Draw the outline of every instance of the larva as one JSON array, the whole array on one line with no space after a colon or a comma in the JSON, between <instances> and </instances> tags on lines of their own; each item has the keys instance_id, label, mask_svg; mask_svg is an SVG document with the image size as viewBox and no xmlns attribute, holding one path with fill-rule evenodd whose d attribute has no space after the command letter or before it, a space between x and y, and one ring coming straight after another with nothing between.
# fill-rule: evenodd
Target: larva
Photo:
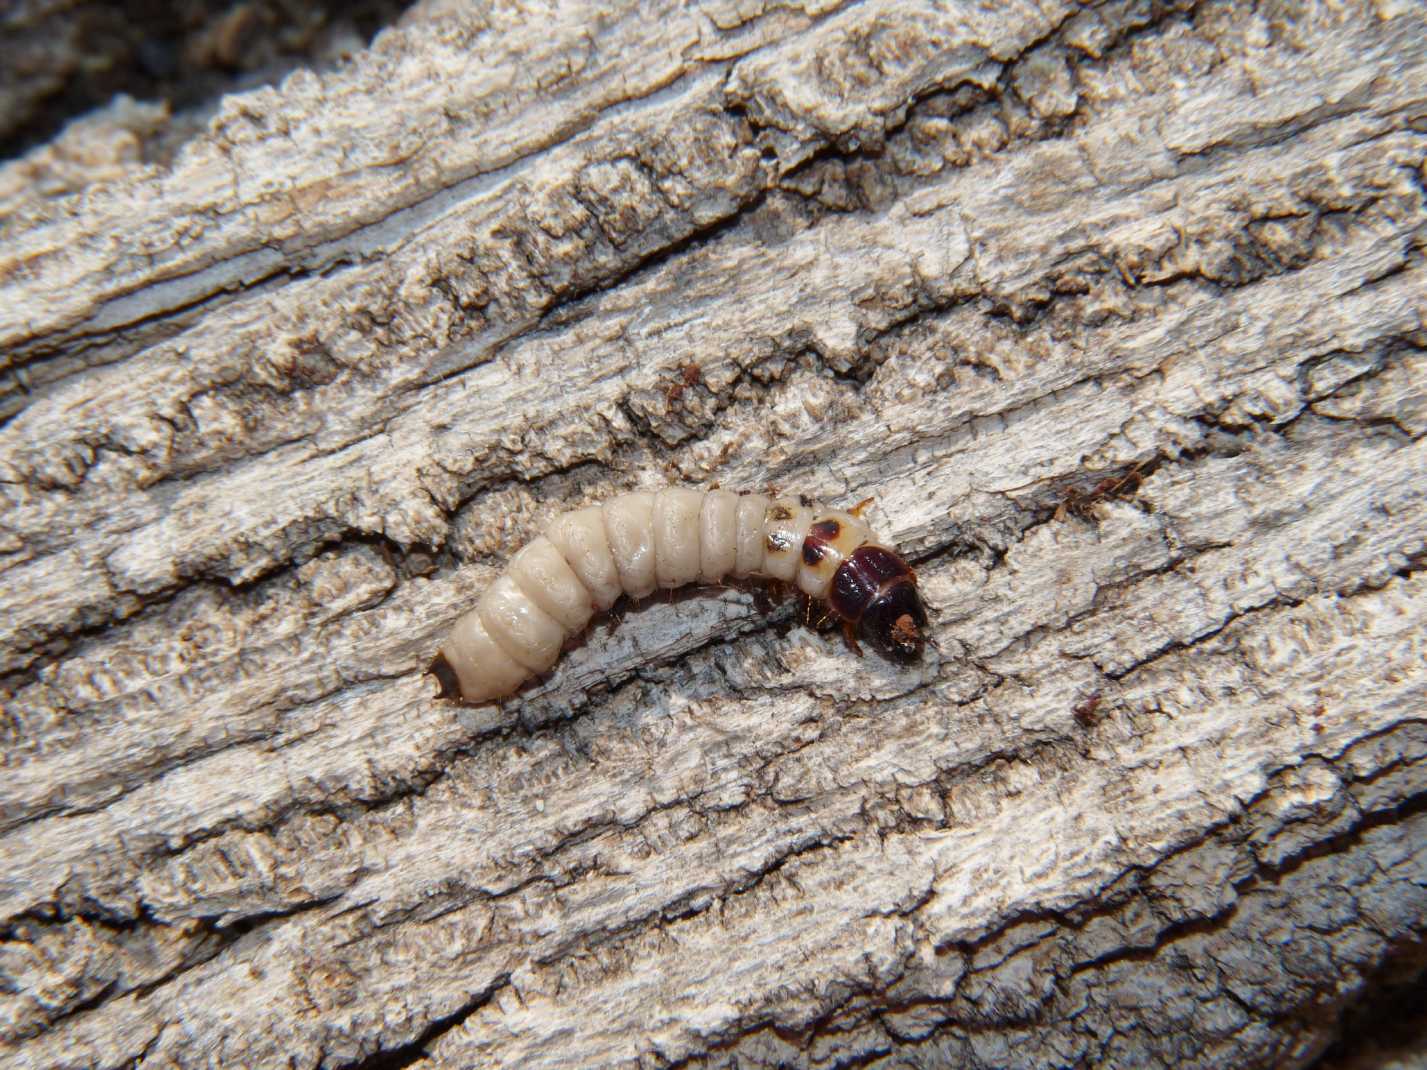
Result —
<instances>
[{"instance_id":1,"label":"larva","mask_svg":"<svg viewBox=\"0 0 1427 1070\"><path fill-rule=\"evenodd\" d=\"M658 589L750 577L793 583L808 597L825 602L855 651L858 632L882 653L897 660L912 661L922 653L927 616L912 569L895 551L880 543L856 507L849 512L805 505L799 499L672 487L655 492L634 492L558 516L542 534L519 551L471 610L458 620L429 669L440 682L443 696L473 704L509 696L532 677L553 667L566 640L581 631L596 612L608 611L619 597L643 598Z\"/></svg>"}]
</instances>

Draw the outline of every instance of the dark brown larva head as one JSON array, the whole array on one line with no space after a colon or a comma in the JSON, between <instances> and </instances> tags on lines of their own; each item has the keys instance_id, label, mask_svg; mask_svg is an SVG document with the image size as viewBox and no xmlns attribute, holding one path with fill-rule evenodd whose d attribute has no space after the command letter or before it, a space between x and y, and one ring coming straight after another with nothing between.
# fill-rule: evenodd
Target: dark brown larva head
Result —
<instances>
[{"instance_id":1,"label":"dark brown larva head","mask_svg":"<svg viewBox=\"0 0 1427 1070\"><path fill-rule=\"evenodd\" d=\"M867 609L860 623L861 634L881 653L894 660L908 662L917 660L921 657L925 644L924 630L929 620L913 578L909 577L895 582L878 596Z\"/></svg>"},{"instance_id":2,"label":"dark brown larva head","mask_svg":"<svg viewBox=\"0 0 1427 1070\"><path fill-rule=\"evenodd\" d=\"M908 661L919 659L925 644L924 631L928 617L916 586L915 574L899 555L885 547L869 544L856 549L838 569L828 596L830 606L838 616L857 625L861 634L882 654L895 660Z\"/></svg>"}]
</instances>

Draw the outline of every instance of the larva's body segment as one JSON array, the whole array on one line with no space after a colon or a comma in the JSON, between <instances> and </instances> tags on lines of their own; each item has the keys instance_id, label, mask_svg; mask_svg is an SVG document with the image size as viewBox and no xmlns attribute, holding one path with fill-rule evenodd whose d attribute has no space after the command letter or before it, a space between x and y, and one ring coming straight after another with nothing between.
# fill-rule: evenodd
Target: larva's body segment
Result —
<instances>
[{"instance_id":1,"label":"larva's body segment","mask_svg":"<svg viewBox=\"0 0 1427 1070\"><path fill-rule=\"evenodd\" d=\"M595 607L591 593L573 570L560 551L548 537L541 535L516 554L509 567L509 573L516 584L538 607L557 621L568 634L582 630L593 615Z\"/></svg>"},{"instance_id":2,"label":"larva's body segment","mask_svg":"<svg viewBox=\"0 0 1427 1070\"><path fill-rule=\"evenodd\" d=\"M750 494L740 496L736 516L736 558L733 575L742 578L754 575L761 569L764 558L764 529L768 500L764 495Z\"/></svg>"},{"instance_id":3,"label":"larva's body segment","mask_svg":"<svg viewBox=\"0 0 1427 1070\"><path fill-rule=\"evenodd\" d=\"M469 612L458 619L432 668L442 682L443 692L453 692L469 703L483 702L513 693L532 675L529 669L513 660L490 636L477 609Z\"/></svg>"},{"instance_id":4,"label":"larva's body segment","mask_svg":"<svg viewBox=\"0 0 1427 1070\"><path fill-rule=\"evenodd\" d=\"M646 597L657 587L653 523L654 495L644 491L617 496L603 506L604 523L610 549L617 567L623 592L636 599Z\"/></svg>"},{"instance_id":5,"label":"larva's body segment","mask_svg":"<svg viewBox=\"0 0 1427 1070\"><path fill-rule=\"evenodd\" d=\"M653 520L657 585L662 588L678 588L699 578L701 563L701 511L706 494L685 488L669 488L658 493L655 497Z\"/></svg>"},{"instance_id":6,"label":"larva's body segment","mask_svg":"<svg viewBox=\"0 0 1427 1070\"><path fill-rule=\"evenodd\" d=\"M779 581L792 581L796 576L803 542L814 520L813 511L794 499L781 498L773 501L767 506L764 535L764 561L760 572Z\"/></svg>"},{"instance_id":7,"label":"larva's body segment","mask_svg":"<svg viewBox=\"0 0 1427 1070\"><path fill-rule=\"evenodd\" d=\"M533 600L521 590L508 572L495 580L483 595L478 605L481 620L488 633L508 656L534 673L542 672L554 665L567 634L557 620L539 608Z\"/></svg>"},{"instance_id":8,"label":"larva's body segment","mask_svg":"<svg viewBox=\"0 0 1427 1070\"><path fill-rule=\"evenodd\" d=\"M610 548L606 532L603 509L597 505L562 514L554 520L546 531L546 536L557 548L588 591L597 610L608 611L623 593L619 572Z\"/></svg>"},{"instance_id":9,"label":"larva's body segment","mask_svg":"<svg viewBox=\"0 0 1427 1070\"><path fill-rule=\"evenodd\" d=\"M802 544L796 583L803 592L813 598L825 600L838 570L858 547L874 540L869 526L850 514L840 511L829 511L818 514Z\"/></svg>"},{"instance_id":10,"label":"larva's body segment","mask_svg":"<svg viewBox=\"0 0 1427 1070\"><path fill-rule=\"evenodd\" d=\"M855 627L888 656L910 660L920 655L927 618L910 568L895 552L880 544L859 514L806 506L794 499L670 488L620 495L603 504L563 514L512 559L510 566L484 593L475 608L459 619L432 665L445 695L475 704L514 693L527 679L552 667L565 641L584 627L596 611L608 610L622 594L635 598L696 581L716 584L731 574L794 582L807 596L825 600L851 643Z\"/></svg>"},{"instance_id":11,"label":"larva's body segment","mask_svg":"<svg viewBox=\"0 0 1427 1070\"><path fill-rule=\"evenodd\" d=\"M737 562L737 522L740 497L728 491L714 490L704 495L700 513L700 579L706 583L718 583L735 570Z\"/></svg>"}]
</instances>

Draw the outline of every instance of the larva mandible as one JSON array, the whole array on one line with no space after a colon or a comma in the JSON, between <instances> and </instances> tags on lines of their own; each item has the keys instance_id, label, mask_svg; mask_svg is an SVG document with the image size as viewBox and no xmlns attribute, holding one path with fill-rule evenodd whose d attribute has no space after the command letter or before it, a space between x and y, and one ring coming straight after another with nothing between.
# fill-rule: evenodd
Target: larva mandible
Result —
<instances>
[{"instance_id":1,"label":"larva mandible","mask_svg":"<svg viewBox=\"0 0 1427 1070\"><path fill-rule=\"evenodd\" d=\"M856 651L855 631L886 656L905 662L921 655L927 618L912 569L895 551L880 543L859 515L865 503L849 512L805 505L793 498L672 487L655 492L629 492L597 505L561 514L543 533L518 552L473 608L459 619L428 670L440 681L443 696L475 704L511 695L529 679L553 667L567 638L581 631L596 612L608 610L622 594L637 598L697 581L716 585L728 576L792 582L810 598L825 601Z\"/></svg>"}]
</instances>

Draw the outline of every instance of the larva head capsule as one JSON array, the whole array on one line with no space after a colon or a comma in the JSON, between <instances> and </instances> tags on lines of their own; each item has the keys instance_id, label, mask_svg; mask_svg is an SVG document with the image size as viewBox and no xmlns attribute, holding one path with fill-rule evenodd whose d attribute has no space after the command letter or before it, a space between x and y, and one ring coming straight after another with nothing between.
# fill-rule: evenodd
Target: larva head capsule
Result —
<instances>
[{"instance_id":1,"label":"larva head capsule","mask_svg":"<svg viewBox=\"0 0 1427 1070\"><path fill-rule=\"evenodd\" d=\"M861 631L873 646L886 656L899 661L915 661L921 657L926 641L923 631L928 623L928 617L913 577L909 576L894 583L873 601L862 618Z\"/></svg>"},{"instance_id":2,"label":"larva head capsule","mask_svg":"<svg viewBox=\"0 0 1427 1070\"><path fill-rule=\"evenodd\" d=\"M915 574L900 556L888 548L868 543L854 550L837 570L828 595L829 604L836 614L851 624L883 655L898 661L913 661L921 656L926 641L924 633L928 617L917 587Z\"/></svg>"}]
</instances>

